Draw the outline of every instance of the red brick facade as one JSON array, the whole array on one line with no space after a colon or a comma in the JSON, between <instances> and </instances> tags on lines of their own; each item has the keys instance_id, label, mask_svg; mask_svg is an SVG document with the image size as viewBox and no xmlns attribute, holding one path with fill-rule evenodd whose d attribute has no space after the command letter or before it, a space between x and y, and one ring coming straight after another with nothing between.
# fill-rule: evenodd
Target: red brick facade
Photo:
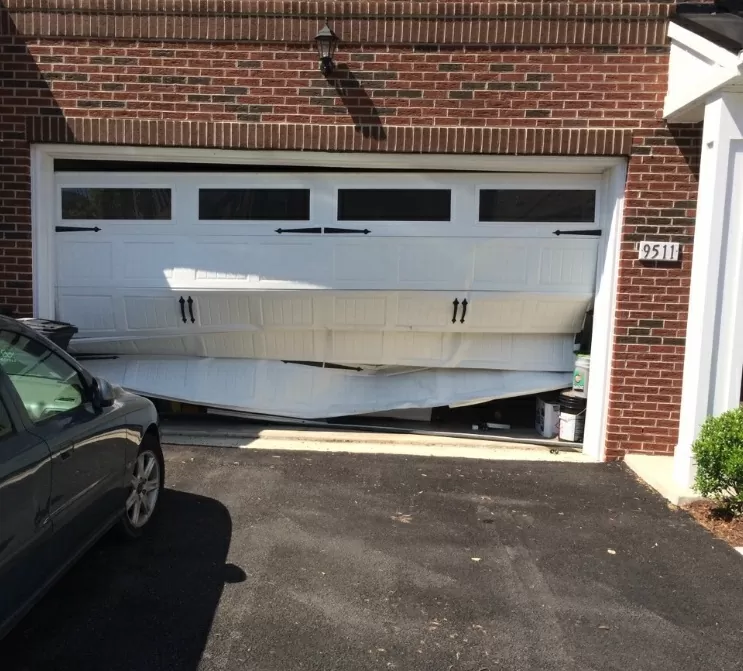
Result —
<instances>
[{"instance_id":1,"label":"red brick facade","mask_svg":"<svg viewBox=\"0 0 743 671\"><path fill-rule=\"evenodd\" d=\"M179 0L144 0L132 2L68 0L65 10L42 10L40 0L0 0L0 61L0 234L1 240L0 301L26 314L31 310L30 142L75 142L113 144L356 151L517 154L630 155L618 299L607 452L614 459L629 449L665 453L673 451L678 424L700 137L699 127L667 127L661 117L668 61L664 27L674 2L429 2L193 2L188 14ZM337 74L327 79L320 74L311 39L326 15L341 36ZM684 242L684 260L674 268L636 262L635 242L654 238Z\"/></svg>"}]
</instances>

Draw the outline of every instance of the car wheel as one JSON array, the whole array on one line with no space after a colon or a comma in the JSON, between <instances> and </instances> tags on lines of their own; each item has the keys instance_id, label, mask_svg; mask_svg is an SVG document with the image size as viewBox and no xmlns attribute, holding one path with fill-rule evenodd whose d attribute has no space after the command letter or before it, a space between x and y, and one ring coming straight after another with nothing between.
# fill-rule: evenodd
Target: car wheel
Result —
<instances>
[{"instance_id":1,"label":"car wheel","mask_svg":"<svg viewBox=\"0 0 743 671\"><path fill-rule=\"evenodd\" d=\"M139 537L147 524L151 521L157 510L161 492L164 486L164 463L162 451L158 441L154 436L146 435L142 441L129 484L125 506L121 521L121 529L125 535L131 538Z\"/></svg>"}]
</instances>

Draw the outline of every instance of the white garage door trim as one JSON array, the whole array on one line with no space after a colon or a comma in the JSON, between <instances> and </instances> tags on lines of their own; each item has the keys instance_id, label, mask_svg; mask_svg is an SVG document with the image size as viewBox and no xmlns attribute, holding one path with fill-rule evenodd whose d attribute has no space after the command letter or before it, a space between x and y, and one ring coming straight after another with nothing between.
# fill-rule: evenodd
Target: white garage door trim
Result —
<instances>
[{"instance_id":1,"label":"white garage door trim","mask_svg":"<svg viewBox=\"0 0 743 671\"><path fill-rule=\"evenodd\" d=\"M270 152L92 146L37 145L32 148L32 208L34 275L34 315L53 319L56 275L53 244L55 192L53 162L55 158L190 162L233 164L274 164L358 168L465 170L520 172L602 174L599 218L606 233L600 241L595 306L595 326L592 351L592 372L584 453L598 460L603 458L609 390L608 386L612 345L619 250L619 230L621 225L626 175L626 161L619 158L571 157L503 157L479 156L347 154L312 152Z\"/></svg>"}]
</instances>

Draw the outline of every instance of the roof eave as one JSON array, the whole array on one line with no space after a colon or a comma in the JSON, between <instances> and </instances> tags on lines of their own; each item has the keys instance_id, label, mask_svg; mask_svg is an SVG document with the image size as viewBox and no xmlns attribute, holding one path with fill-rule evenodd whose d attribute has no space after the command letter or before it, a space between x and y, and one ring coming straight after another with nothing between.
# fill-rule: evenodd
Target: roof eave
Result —
<instances>
[{"instance_id":1,"label":"roof eave","mask_svg":"<svg viewBox=\"0 0 743 671\"><path fill-rule=\"evenodd\" d=\"M668 122L683 123L702 121L704 114L704 106L710 96L731 86L743 83L743 52L732 52L690 30L676 20L669 25L668 34L672 44L671 61L671 73L673 73L673 60L675 56L690 59L704 70L704 77L682 77L676 82L673 76L669 76L669 89L665 100L663 116Z\"/></svg>"}]
</instances>

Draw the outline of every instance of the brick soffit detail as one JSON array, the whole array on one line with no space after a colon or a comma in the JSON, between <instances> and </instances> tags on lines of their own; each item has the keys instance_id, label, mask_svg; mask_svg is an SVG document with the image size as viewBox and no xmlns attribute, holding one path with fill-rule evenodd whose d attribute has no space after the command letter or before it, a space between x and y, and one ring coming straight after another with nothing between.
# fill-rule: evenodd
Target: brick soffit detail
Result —
<instances>
[{"instance_id":1,"label":"brick soffit detail","mask_svg":"<svg viewBox=\"0 0 743 671\"><path fill-rule=\"evenodd\" d=\"M667 21L674 7L674 2L447 2L432 2L264 0L17 0L3 0L14 34L34 38L131 39L308 43L313 38L321 21L328 18L344 44L411 44L513 46L665 46Z\"/></svg>"}]
</instances>

